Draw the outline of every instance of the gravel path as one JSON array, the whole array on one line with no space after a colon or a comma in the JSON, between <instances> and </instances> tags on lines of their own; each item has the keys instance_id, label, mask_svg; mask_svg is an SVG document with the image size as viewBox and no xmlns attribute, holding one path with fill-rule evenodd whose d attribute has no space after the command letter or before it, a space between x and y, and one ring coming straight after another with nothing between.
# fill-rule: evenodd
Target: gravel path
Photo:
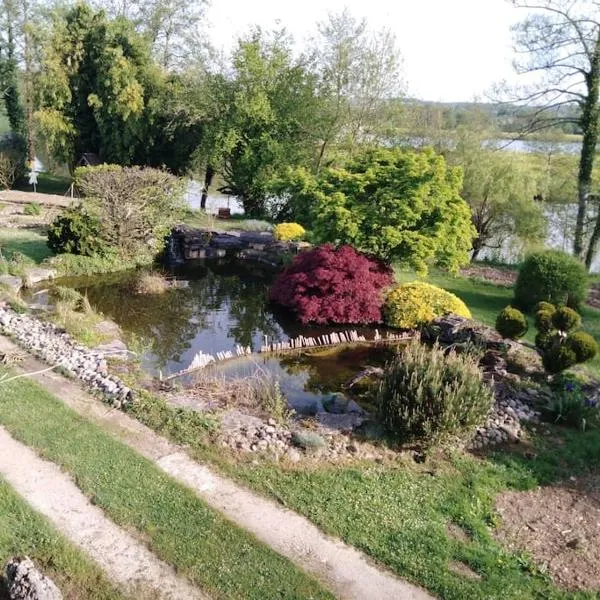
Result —
<instances>
[{"instance_id":1,"label":"gravel path","mask_svg":"<svg viewBox=\"0 0 600 600\"><path fill-rule=\"evenodd\" d=\"M79 386L55 373L51 372L35 376L37 382L83 416L103 426L124 442L155 463L175 479L194 490L206 502L275 550L321 580L342 600L424 600L432 598L427 592L400 579L390 572L377 566L361 552L337 539L325 535L307 519L270 501L215 473L205 466L194 461L180 448L120 411L110 409L84 392ZM18 369L37 371L43 365L34 359L26 359ZM17 350L16 345L0 335L0 351Z\"/></svg>"},{"instance_id":2,"label":"gravel path","mask_svg":"<svg viewBox=\"0 0 600 600\"><path fill-rule=\"evenodd\" d=\"M137 597L168 599L172 600L209 598L197 590L189 583L176 575L172 568L155 557L145 546L108 519L100 509L92 505L70 478L55 465L40 458L28 447L13 439L4 428L0 427L0 472L14 489L35 509L45 516L69 539L96 561L112 581Z\"/></svg>"}]
</instances>

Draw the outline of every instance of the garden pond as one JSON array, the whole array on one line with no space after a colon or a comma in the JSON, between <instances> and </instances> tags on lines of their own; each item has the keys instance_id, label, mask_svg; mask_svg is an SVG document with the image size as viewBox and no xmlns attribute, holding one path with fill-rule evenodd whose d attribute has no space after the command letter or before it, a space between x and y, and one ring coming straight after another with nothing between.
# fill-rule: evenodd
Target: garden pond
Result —
<instances>
[{"instance_id":1,"label":"garden pond","mask_svg":"<svg viewBox=\"0 0 600 600\"><path fill-rule=\"evenodd\" d=\"M160 294L138 294L133 285L139 273L127 272L89 277L65 278L56 281L56 285L70 287L87 296L93 308L119 325L130 348L139 353L144 370L154 375L168 376L188 367L198 352L214 355L218 352L235 351L236 345L251 347L254 352L250 357L236 358L208 367L211 372L227 377L245 377L261 369L276 378L282 391L294 409L304 412L314 406L315 402L342 392L344 384L367 366L381 365L390 357L390 349L364 344L296 351L278 355L258 353L267 335L270 342L286 341L299 335L310 337L349 329L345 328L303 326L288 312L278 310L268 302L267 293L275 273L257 265L231 260L191 261L167 273L175 283L174 288ZM356 329L359 334L371 340L375 335L375 328Z\"/></svg>"}]
</instances>

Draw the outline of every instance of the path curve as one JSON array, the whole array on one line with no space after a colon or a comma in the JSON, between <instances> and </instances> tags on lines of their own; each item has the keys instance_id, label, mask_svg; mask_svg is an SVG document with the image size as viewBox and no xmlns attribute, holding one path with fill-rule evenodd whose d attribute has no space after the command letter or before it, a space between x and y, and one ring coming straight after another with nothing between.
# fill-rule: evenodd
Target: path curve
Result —
<instances>
[{"instance_id":1,"label":"path curve","mask_svg":"<svg viewBox=\"0 0 600 600\"><path fill-rule=\"evenodd\" d=\"M61 533L88 554L104 571L109 579L137 597L149 597L170 600L194 599L204 600L209 598L177 575L172 568L155 557L145 546L108 519L100 509L92 505L71 479L54 464L40 458L29 448L11 437L4 428L0 426L0 473L13 488L35 509L48 518Z\"/></svg>"},{"instance_id":2,"label":"path curve","mask_svg":"<svg viewBox=\"0 0 600 600\"><path fill-rule=\"evenodd\" d=\"M32 377L43 387L81 415L101 425L125 443L156 464L173 478L190 488L199 496L233 522L252 533L260 540L322 581L342 600L432 600L432 596L422 589L401 579L385 568L378 566L363 553L338 539L326 535L307 519L226 478L216 474L206 466L193 460L179 447L119 410L111 409L85 392L75 383L54 372L48 372ZM14 370L32 372L40 369L41 363L30 357ZM0 352L19 348L5 337L0 336Z\"/></svg>"}]
</instances>

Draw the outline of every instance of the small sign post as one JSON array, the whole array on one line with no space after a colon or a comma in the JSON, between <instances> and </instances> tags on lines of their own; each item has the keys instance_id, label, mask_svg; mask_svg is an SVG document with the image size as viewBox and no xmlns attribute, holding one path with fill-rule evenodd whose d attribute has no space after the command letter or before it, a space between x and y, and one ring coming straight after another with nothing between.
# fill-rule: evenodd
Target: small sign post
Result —
<instances>
[{"instance_id":1,"label":"small sign post","mask_svg":"<svg viewBox=\"0 0 600 600\"><path fill-rule=\"evenodd\" d=\"M29 173L29 184L34 186L34 192L38 191L36 190L38 181L37 176L37 172L32 168Z\"/></svg>"}]
</instances>

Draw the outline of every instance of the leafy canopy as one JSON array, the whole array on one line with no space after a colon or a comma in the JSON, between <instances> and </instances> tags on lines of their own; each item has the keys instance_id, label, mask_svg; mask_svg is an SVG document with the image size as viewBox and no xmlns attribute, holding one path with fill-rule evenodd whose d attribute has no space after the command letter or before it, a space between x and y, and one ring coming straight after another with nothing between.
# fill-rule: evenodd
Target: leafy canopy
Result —
<instances>
[{"instance_id":1,"label":"leafy canopy","mask_svg":"<svg viewBox=\"0 0 600 600\"><path fill-rule=\"evenodd\" d=\"M475 232L472 225L469 207L461 197L462 174L460 169L448 167L443 157L429 149L419 152L408 149L369 149L342 166L322 169L316 176L303 169L290 172L281 186L289 201L289 211L296 220L311 229L318 241L352 245L359 250L387 261L396 260L424 274L431 264L454 271L470 260L468 255Z\"/></svg>"}]
</instances>

